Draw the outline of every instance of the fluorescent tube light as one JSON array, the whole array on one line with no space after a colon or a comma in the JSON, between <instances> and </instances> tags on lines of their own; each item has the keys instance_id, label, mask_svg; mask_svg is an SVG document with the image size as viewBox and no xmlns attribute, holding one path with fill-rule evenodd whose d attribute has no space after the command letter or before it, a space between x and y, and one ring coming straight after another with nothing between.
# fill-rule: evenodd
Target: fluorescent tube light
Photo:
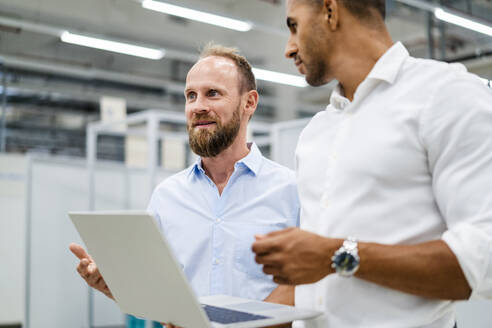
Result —
<instances>
[{"instance_id":1,"label":"fluorescent tube light","mask_svg":"<svg viewBox=\"0 0 492 328\"><path fill-rule=\"evenodd\" d=\"M135 56L156 60L160 59L165 55L165 51L163 49L159 49L144 47L126 43L113 41L71 33L65 30L60 37L63 42L84 46L103 50L125 54Z\"/></svg>"},{"instance_id":2,"label":"fluorescent tube light","mask_svg":"<svg viewBox=\"0 0 492 328\"><path fill-rule=\"evenodd\" d=\"M251 68L254 74L257 79L262 80L283 84L299 87L305 87L308 85L304 78L305 77L276 72L255 68Z\"/></svg>"},{"instance_id":3,"label":"fluorescent tube light","mask_svg":"<svg viewBox=\"0 0 492 328\"><path fill-rule=\"evenodd\" d=\"M454 14L449 13L440 8L435 8L434 13L435 17L439 19L447 22L453 24L481 33L492 36L492 27L474 21Z\"/></svg>"},{"instance_id":4,"label":"fluorescent tube light","mask_svg":"<svg viewBox=\"0 0 492 328\"><path fill-rule=\"evenodd\" d=\"M252 27L251 23L234 19L187 8L158 1L150 0L144 0L142 3L142 7L148 9L184 18L201 22L210 24L235 30L244 32L249 31Z\"/></svg>"}]
</instances>

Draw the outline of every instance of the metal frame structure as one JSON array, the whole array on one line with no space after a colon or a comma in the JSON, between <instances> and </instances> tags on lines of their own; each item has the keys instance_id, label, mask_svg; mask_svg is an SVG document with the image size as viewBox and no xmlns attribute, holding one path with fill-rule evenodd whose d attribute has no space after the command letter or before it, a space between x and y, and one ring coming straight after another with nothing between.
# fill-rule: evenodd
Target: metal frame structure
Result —
<instances>
[{"instance_id":1,"label":"metal frame structure","mask_svg":"<svg viewBox=\"0 0 492 328\"><path fill-rule=\"evenodd\" d=\"M301 119L291 120L283 122L272 124L271 133L271 157L273 161L279 162L282 158L281 138L281 131L288 129L296 129L305 127L312 118L303 118ZM286 165L286 163L281 163L282 165Z\"/></svg>"}]
</instances>

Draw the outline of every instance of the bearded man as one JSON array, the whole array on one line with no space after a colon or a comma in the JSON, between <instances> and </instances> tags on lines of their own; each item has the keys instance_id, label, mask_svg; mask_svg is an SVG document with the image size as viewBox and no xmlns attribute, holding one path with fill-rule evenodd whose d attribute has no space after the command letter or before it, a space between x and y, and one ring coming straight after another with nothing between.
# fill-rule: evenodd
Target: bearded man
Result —
<instances>
[{"instance_id":1,"label":"bearded man","mask_svg":"<svg viewBox=\"0 0 492 328\"><path fill-rule=\"evenodd\" d=\"M257 106L259 97L254 76L247 60L233 49L215 45L206 47L198 60L187 75L185 94L186 102L185 109L190 148L201 157L190 167L164 180L154 191L147 210L155 217L162 232L173 248L187 278L198 296L221 294L274 302L281 300L288 304L293 304L292 287L288 286L277 287L270 277L264 274L260 265L256 264L251 249L255 234L263 234L280 229L298 225L299 207L294 172L263 157L255 143L246 144L247 125ZM112 295L94 262L81 246L72 243L69 248L80 260L77 270L89 285L112 299Z\"/></svg>"}]
</instances>

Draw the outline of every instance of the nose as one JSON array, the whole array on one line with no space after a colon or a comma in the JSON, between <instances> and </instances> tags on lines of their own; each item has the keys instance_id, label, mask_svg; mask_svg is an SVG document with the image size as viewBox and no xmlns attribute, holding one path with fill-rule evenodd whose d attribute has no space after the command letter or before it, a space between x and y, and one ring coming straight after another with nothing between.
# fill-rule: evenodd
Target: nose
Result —
<instances>
[{"instance_id":1,"label":"nose","mask_svg":"<svg viewBox=\"0 0 492 328\"><path fill-rule=\"evenodd\" d=\"M186 104L186 111L190 113L191 114L200 114L207 113L211 110L210 109L204 97L197 96L196 100L191 103Z\"/></svg>"},{"instance_id":2,"label":"nose","mask_svg":"<svg viewBox=\"0 0 492 328\"><path fill-rule=\"evenodd\" d=\"M292 34L291 34L288 40L286 45L284 54L286 58L291 59L291 58L294 59L298 52L298 48L296 43Z\"/></svg>"}]
</instances>

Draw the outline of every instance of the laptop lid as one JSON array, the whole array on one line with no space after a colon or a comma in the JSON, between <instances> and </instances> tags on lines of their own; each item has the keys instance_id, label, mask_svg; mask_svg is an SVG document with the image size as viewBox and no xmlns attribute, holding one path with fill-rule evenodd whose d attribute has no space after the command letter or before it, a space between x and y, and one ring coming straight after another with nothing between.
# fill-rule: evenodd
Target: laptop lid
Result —
<instances>
[{"instance_id":1,"label":"laptop lid","mask_svg":"<svg viewBox=\"0 0 492 328\"><path fill-rule=\"evenodd\" d=\"M119 306L123 312L137 316L161 322L170 322L183 327L210 327L210 322L196 298L170 248L160 232L153 217L144 212L73 212L69 215L91 255L97 264L99 269Z\"/></svg>"}]
</instances>

